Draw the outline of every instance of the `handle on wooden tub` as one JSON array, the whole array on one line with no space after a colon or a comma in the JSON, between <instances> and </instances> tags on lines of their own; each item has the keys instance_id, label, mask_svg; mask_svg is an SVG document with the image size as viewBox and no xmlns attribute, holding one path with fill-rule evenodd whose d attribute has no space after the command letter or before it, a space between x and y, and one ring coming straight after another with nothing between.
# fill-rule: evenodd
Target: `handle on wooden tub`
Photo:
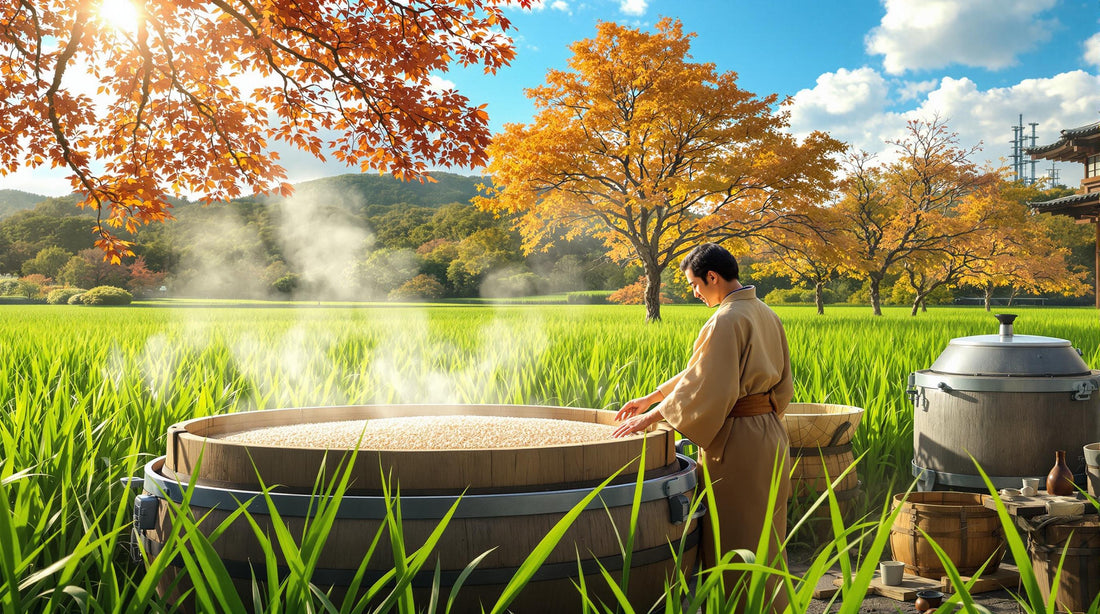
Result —
<instances>
[{"instance_id":1,"label":"handle on wooden tub","mask_svg":"<svg viewBox=\"0 0 1100 614\"><path fill-rule=\"evenodd\" d=\"M696 520L704 516L707 512L706 504L700 503L693 514L691 511L691 501L685 494L678 494L668 498L670 513L670 521L675 525L679 525L689 520Z\"/></svg>"},{"instance_id":2,"label":"handle on wooden tub","mask_svg":"<svg viewBox=\"0 0 1100 614\"><path fill-rule=\"evenodd\" d=\"M698 445L686 437L683 437L675 442L675 447L676 453L681 455L688 456L693 456L686 451L686 446L691 446L698 450Z\"/></svg>"}]
</instances>

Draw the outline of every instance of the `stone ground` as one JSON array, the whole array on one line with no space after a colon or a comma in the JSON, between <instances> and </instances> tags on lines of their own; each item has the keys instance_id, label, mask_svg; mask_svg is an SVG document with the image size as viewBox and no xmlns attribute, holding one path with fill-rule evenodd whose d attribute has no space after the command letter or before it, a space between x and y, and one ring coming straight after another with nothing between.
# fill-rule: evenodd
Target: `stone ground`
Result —
<instances>
[{"instance_id":1,"label":"stone ground","mask_svg":"<svg viewBox=\"0 0 1100 614\"><path fill-rule=\"evenodd\" d=\"M975 603L985 607L995 614L1021 614L1023 610L1009 592L1004 590L973 595ZM864 596L859 613L891 613L915 614L916 610L912 601L904 602L876 595ZM828 600L814 600L807 614L821 614L838 611L841 604L839 596L830 609ZM791 571L797 574L804 573L808 565L793 561L789 564ZM822 586L831 588L833 578L840 578L840 572L836 569L835 574L822 579ZM957 610L961 610L963 606L958 606Z\"/></svg>"}]
</instances>

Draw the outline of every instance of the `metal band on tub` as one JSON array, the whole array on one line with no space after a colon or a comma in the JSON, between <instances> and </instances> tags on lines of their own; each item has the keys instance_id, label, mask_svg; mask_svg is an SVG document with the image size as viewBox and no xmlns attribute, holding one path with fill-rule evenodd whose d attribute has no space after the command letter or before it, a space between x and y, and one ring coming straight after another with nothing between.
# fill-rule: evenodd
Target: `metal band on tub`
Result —
<instances>
[{"instance_id":1,"label":"metal band on tub","mask_svg":"<svg viewBox=\"0 0 1100 614\"><path fill-rule=\"evenodd\" d=\"M552 491L454 496L401 496L401 514L404 519L439 519L458 501L454 518L481 518L566 513L592 492L591 488ZM191 489L189 504L196 507L235 510L243 506L249 513L268 514L269 508L262 492L191 485L166 478L159 473L165 457L159 457L145 465L143 479L135 479L130 482L141 482L142 489L160 498L182 503L186 490ZM666 499L693 491L697 485L696 461L678 454L679 469L672 474L646 480L641 484L641 500L645 502ZM349 519L384 519L388 512L385 497L377 496L345 495L340 500L339 517ZM306 517L316 513L317 499L309 494L269 492L268 496L277 511L284 516ZM598 509L632 505L636 487L635 482L605 486L586 509Z\"/></svg>"}]
</instances>

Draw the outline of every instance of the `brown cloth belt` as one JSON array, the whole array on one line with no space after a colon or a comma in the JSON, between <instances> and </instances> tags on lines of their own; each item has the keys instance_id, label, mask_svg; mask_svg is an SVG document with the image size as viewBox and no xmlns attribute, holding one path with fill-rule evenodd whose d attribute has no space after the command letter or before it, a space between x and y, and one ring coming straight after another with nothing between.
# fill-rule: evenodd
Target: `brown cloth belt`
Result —
<instances>
[{"instance_id":1,"label":"brown cloth belt","mask_svg":"<svg viewBox=\"0 0 1100 614\"><path fill-rule=\"evenodd\" d=\"M767 414L775 411L775 406L770 393L759 393L744 396L738 400L728 414L729 417L747 417Z\"/></svg>"},{"instance_id":2,"label":"brown cloth belt","mask_svg":"<svg viewBox=\"0 0 1100 614\"><path fill-rule=\"evenodd\" d=\"M708 455L718 462L722 461L727 442L733 427L734 419L768 414L776 411L776 404L770 391L765 393L750 394L738 399L729 412L726 419L713 440L706 448Z\"/></svg>"}]
</instances>

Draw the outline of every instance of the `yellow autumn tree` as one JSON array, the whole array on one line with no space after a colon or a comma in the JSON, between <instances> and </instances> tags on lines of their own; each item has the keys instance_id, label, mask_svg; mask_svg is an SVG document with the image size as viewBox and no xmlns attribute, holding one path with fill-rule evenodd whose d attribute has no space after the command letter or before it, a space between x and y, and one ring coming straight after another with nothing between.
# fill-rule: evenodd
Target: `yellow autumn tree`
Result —
<instances>
[{"instance_id":1,"label":"yellow autumn tree","mask_svg":"<svg viewBox=\"0 0 1100 614\"><path fill-rule=\"evenodd\" d=\"M281 141L324 160L326 150L339 161L403 178L422 178L430 166L483 166L490 135L485 110L451 88L439 88L434 76L454 65L482 64L491 73L515 56L502 7L506 2L529 8L531 0L132 0L21 0L0 4L0 174L42 166L68 168L72 187L99 213L97 245L114 261L130 253L129 244L111 231L169 219L168 195L194 195L209 203L251 192L288 192L290 188L271 142Z\"/></svg>"},{"instance_id":2,"label":"yellow autumn tree","mask_svg":"<svg viewBox=\"0 0 1100 614\"><path fill-rule=\"evenodd\" d=\"M960 281L982 289L985 309L990 311L994 291L999 288L1008 289L1011 301L1019 292L1056 293L1066 296L1081 296L1089 292L1089 270L1071 263L1070 248L1064 243L1067 236L1083 234L1086 242L1090 237L1090 229L1083 229L1068 217L1038 214L1030 210L1026 203L1040 201L1046 196L1039 185L1026 186L1019 183L1002 180L995 185L993 190L1002 202L996 217L997 233L988 233L984 240L999 249L989 249L991 256L976 263Z\"/></svg>"},{"instance_id":3,"label":"yellow autumn tree","mask_svg":"<svg viewBox=\"0 0 1100 614\"><path fill-rule=\"evenodd\" d=\"M665 18L650 33L608 22L598 24L596 37L574 42L568 70L549 70L545 85L527 90L538 111L531 124L508 124L489 146L491 185L476 203L483 208L514 217L527 251L550 246L556 239L592 235L602 240L613 259L640 261L646 277L645 303L647 321L660 319L660 278L665 268L701 241L736 242L773 227L804 222L800 203L824 199L831 188L836 165L831 156L843 150L842 143L815 131L800 142L787 132L788 115L774 94L762 98L737 87L735 72L718 73L713 64L692 62L689 52L693 34L684 34L680 22Z\"/></svg>"},{"instance_id":4,"label":"yellow autumn tree","mask_svg":"<svg viewBox=\"0 0 1100 614\"><path fill-rule=\"evenodd\" d=\"M843 220L836 209L831 207L810 205L804 210L806 220L804 224L774 228L756 237L751 242L753 254L759 261L755 268L756 272L788 278L795 284L812 287L815 293L815 302L818 315L824 314L824 285L847 267L848 255L851 251L851 236L842 231L841 225Z\"/></svg>"},{"instance_id":5,"label":"yellow autumn tree","mask_svg":"<svg viewBox=\"0 0 1100 614\"><path fill-rule=\"evenodd\" d=\"M1023 211L1023 207L1004 198L1001 182L992 182L979 187L959 200L950 210L949 215L937 216L930 234L941 236L943 240L928 243L920 250L912 252L901 264L903 278L913 293L911 316L916 316L930 294L941 287L954 287L980 277L998 262L1014 256L1024 245L1023 237L1019 229L1018 217Z\"/></svg>"},{"instance_id":6,"label":"yellow autumn tree","mask_svg":"<svg viewBox=\"0 0 1100 614\"><path fill-rule=\"evenodd\" d=\"M956 223L958 208L972 194L998 179L996 173L980 169L970 158L980 148L960 146L957 134L949 129L945 120L937 116L930 119L909 121L904 137L890 143L895 146L896 159L889 163L876 163L874 157L864 152L852 154L846 158L846 177L842 183L841 198L837 205L838 212L845 218L844 227L852 238L851 270L869 283L873 315L881 315L881 284L888 275L899 271L903 265L916 266L921 259L937 257L946 247L980 231L981 226Z\"/></svg>"}]
</instances>

